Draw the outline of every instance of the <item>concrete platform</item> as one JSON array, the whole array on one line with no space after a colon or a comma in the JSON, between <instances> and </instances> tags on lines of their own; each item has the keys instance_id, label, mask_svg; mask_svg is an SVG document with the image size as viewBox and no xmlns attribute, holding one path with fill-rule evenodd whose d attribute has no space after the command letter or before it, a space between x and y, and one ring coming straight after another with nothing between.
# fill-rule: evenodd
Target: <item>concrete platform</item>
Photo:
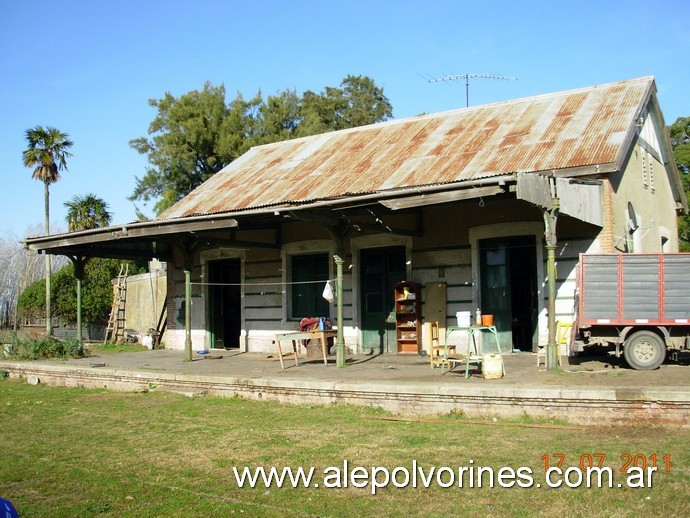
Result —
<instances>
[{"instance_id":1,"label":"concrete platform","mask_svg":"<svg viewBox=\"0 0 690 518\"><path fill-rule=\"evenodd\" d=\"M574 424L593 425L635 424L690 427L690 355L648 372L630 370L617 360L598 357L564 359L563 370L551 371L536 368L536 354L518 353L505 356L506 376L500 379L485 379L476 371L468 378L464 378L464 368L442 373L440 368L431 369L427 357L386 355L354 356L347 358L347 368L336 368L334 356L325 367L322 358L301 359L298 367L290 357L285 358L286 369L282 370L277 356L264 353L245 353L221 350L212 351L220 359L207 359L195 353L193 362L183 362L183 351L155 350L143 352L114 354L61 361L0 361L0 370L7 370L12 377L21 377L49 385L86 387L125 391L146 390L171 390L192 396L211 395L275 401L294 404L326 404L337 403L379 407L398 414L426 415L453 412L479 418L506 418L524 416L564 420Z\"/></svg>"}]
</instances>

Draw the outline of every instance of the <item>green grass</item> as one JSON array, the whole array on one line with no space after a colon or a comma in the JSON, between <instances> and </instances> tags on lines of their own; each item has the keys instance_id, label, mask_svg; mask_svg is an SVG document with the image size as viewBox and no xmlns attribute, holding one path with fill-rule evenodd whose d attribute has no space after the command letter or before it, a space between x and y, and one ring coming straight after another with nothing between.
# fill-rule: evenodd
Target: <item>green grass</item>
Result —
<instances>
[{"instance_id":1,"label":"green grass","mask_svg":"<svg viewBox=\"0 0 690 518\"><path fill-rule=\"evenodd\" d=\"M38 339L30 338L26 338L19 335L12 335L9 342L3 344L3 351L4 355L11 359L24 360L51 359L56 359L77 358L82 357L84 353L82 345L75 339L60 340L52 337L43 337Z\"/></svg>"},{"instance_id":2,"label":"green grass","mask_svg":"<svg viewBox=\"0 0 690 518\"><path fill-rule=\"evenodd\" d=\"M166 392L120 393L84 389L31 386L17 379L0 380L0 439L3 445L0 466L0 496L13 502L21 516L285 516L448 516L452 515L543 516L685 516L690 498L690 431L649 428L593 428L584 430L544 421L523 420L477 424L457 414L436 418L388 420L386 412L343 406L291 406L238 399L192 398ZM318 471L347 462L352 466L412 467L413 460L423 467L460 466L531 467L535 482L543 482L545 454L553 464L557 453L565 455L564 468L579 464L583 454L606 454L605 464L618 470L626 454L671 455L671 470L656 473L652 489L574 489L475 487L385 488L372 495L371 488L239 488L232 477L232 467L316 467Z\"/></svg>"},{"instance_id":3,"label":"green grass","mask_svg":"<svg viewBox=\"0 0 690 518\"><path fill-rule=\"evenodd\" d=\"M71 358L76 356L75 351L78 345L74 339L66 340L58 340L54 338L38 337L32 336L22 331L16 332L5 330L0 330L0 344L10 344L10 359L26 360L39 359ZM119 343L85 342L83 346L83 355L88 356L96 356L106 354L111 354L148 351L147 347L138 343ZM161 343L156 348L164 348Z\"/></svg>"}]
</instances>

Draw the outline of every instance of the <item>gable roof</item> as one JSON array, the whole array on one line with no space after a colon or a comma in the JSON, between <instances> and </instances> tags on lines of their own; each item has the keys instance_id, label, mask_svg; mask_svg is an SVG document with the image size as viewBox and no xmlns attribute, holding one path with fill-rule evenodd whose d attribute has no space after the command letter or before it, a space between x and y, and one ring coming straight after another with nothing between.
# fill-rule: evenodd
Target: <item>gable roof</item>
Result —
<instances>
[{"instance_id":1,"label":"gable roof","mask_svg":"<svg viewBox=\"0 0 690 518\"><path fill-rule=\"evenodd\" d=\"M288 206L423 186L450 184L517 173L590 168L592 173L618 170L633 137L636 121L655 89L652 76L609 84L398 120L255 147L230 164L162 214L161 220L203 214L215 214L281 206Z\"/></svg>"}]
</instances>

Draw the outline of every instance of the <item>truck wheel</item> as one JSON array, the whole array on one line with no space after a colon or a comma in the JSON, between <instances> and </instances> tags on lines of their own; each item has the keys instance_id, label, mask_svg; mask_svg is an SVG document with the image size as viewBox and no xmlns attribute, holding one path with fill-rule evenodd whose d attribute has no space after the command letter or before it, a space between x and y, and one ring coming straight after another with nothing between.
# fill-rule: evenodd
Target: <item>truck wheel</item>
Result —
<instances>
[{"instance_id":1,"label":"truck wheel","mask_svg":"<svg viewBox=\"0 0 690 518\"><path fill-rule=\"evenodd\" d=\"M624 357L629 366L636 370L653 370L659 367L663 363L666 353L666 346L658 335L650 331L638 331L626 339L624 346Z\"/></svg>"}]
</instances>

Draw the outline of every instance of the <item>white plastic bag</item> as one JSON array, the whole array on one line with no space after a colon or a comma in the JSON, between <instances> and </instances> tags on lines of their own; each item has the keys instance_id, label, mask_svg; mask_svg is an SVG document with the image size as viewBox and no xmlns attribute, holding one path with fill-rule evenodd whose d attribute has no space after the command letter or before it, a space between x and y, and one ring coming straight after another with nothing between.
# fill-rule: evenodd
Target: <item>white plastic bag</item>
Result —
<instances>
[{"instance_id":1,"label":"white plastic bag","mask_svg":"<svg viewBox=\"0 0 690 518\"><path fill-rule=\"evenodd\" d=\"M329 303L333 303L335 299L335 297L330 281L327 281L322 295L324 299L326 299Z\"/></svg>"},{"instance_id":2,"label":"white plastic bag","mask_svg":"<svg viewBox=\"0 0 690 518\"><path fill-rule=\"evenodd\" d=\"M153 348L153 338L152 336L147 334L147 335L142 338L142 344L148 348L146 349L152 350Z\"/></svg>"}]
</instances>

